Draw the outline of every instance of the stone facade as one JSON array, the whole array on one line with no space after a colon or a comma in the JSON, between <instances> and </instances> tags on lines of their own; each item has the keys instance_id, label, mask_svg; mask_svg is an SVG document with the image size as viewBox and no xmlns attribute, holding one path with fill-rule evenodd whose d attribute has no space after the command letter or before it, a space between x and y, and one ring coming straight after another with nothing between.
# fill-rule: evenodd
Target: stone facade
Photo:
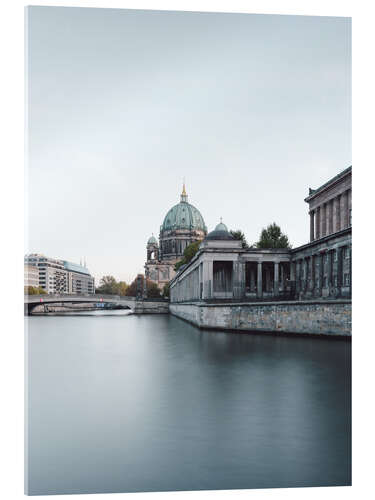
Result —
<instances>
[{"instance_id":1,"label":"stone facade","mask_svg":"<svg viewBox=\"0 0 375 500\"><path fill-rule=\"evenodd\" d=\"M349 167L319 188L314 190L310 188L309 195L305 200L309 205L310 223L310 242L351 227L352 197L352 167Z\"/></svg>"}]
</instances>

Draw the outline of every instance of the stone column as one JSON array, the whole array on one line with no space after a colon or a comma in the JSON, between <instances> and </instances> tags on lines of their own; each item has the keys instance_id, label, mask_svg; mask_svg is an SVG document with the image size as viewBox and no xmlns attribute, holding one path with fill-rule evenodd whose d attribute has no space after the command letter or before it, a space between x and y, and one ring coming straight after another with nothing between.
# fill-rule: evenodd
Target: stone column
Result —
<instances>
[{"instance_id":1,"label":"stone column","mask_svg":"<svg viewBox=\"0 0 375 500\"><path fill-rule=\"evenodd\" d=\"M310 213L310 241L313 241L315 236L314 227L314 217L315 213L314 210L311 210Z\"/></svg>"},{"instance_id":2,"label":"stone column","mask_svg":"<svg viewBox=\"0 0 375 500\"><path fill-rule=\"evenodd\" d=\"M348 191L345 191L344 196L344 229L348 227L349 227L349 204L348 195Z\"/></svg>"},{"instance_id":3,"label":"stone column","mask_svg":"<svg viewBox=\"0 0 375 500\"><path fill-rule=\"evenodd\" d=\"M320 227L321 229L321 223L320 218L321 207L317 207L316 212L316 226L315 235L315 239L319 239L321 236L321 232Z\"/></svg>"},{"instance_id":4,"label":"stone column","mask_svg":"<svg viewBox=\"0 0 375 500\"><path fill-rule=\"evenodd\" d=\"M327 232L326 230L327 228L327 223L326 225L327 219L326 213L327 211L327 205L325 204L323 204L321 214L322 214L321 219L321 235L322 237L326 236Z\"/></svg>"},{"instance_id":5,"label":"stone column","mask_svg":"<svg viewBox=\"0 0 375 500\"><path fill-rule=\"evenodd\" d=\"M311 267L311 271L310 288L313 293L315 286L315 264L314 255L311 255L310 259Z\"/></svg>"},{"instance_id":6,"label":"stone column","mask_svg":"<svg viewBox=\"0 0 375 500\"><path fill-rule=\"evenodd\" d=\"M304 291L305 293L308 289L308 285L309 271L309 260L306 256L304 259L304 264L305 272L304 276L305 276L304 287Z\"/></svg>"},{"instance_id":7,"label":"stone column","mask_svg":"<svg viewBox=\"0 0 375 500\"><path fill-rule=\"evenodd\" d=\"M278 296L279 294L279 262L274 262L274 296Z\"/></svg>"},{"instance_id":8,"label":"stone column","mask_svg":"<svg viewBox=\"0 0 375 500\"><path fill-rule=\"evenodd\" d=\"M258 298L262 298L263 295L262 290L262 262L258 262L257 267L257 296Z\"/></svg>"},{"instance_id":9,"label":"stone column","mask_svg":"<svg viewBox=\"0 0 375 500\"><path fill-rule=\"evenodd\" d=\"M340 231L341 229L341 195L338 195L336 199L337 199L337 208L336 221L337 225L336 227L336 231Z\"/></svg>"},{"instance_id":10,"label":"stone column","mask_svg":"<svg viewBox=\"0 0 375 500\"><path fill-rule=\"evenodd\" d=\"M203 264L203 299L208 299L212 298L213 294L212 295L213 285L213 262L211 261L204 261Z\"/></svg>"},{"instance_id":11,"label":"stone column","mask_svg":"<svg viewBox=\"0 0 375 500\"><path fill-rule=\"evenodd\" d=\"M327 254L328 258L327 269L327 284L329 292L329 296L331 294L332 284L333 286L332 279L332 270L333 256L332 251L328 251Z\"/></svg>"},{"instance_id":12,"label":"stone column","mask_svg":"<svg viewBox=\"0 0 375 500\"><path fill-rule=\"evenodd\" d=\"M300 261L298 258L295 262L295 285L296 293L299 294L300 290Z\"/></svg>"},{"instance_id":13,"label":"stone column","mask_svg":"<svg viewBox=\"0 0 375 500\"><path fill-rule=\"evenodd\" d=\"M330 200L327 204L327 233L325 234L329 235L333 233L333 200Z\"/></svg>"},{"instance_id":14,"label":"stone column","mask_svg":"<svg viewBox=\"0 0 375 500\"><path fill-rule=\"evenodd\" d=\"M341 293L341 290L343 278L343 249L342 247L338 247L337 252L337 282L338 294L340 297Z\"/></svg>"},{"instance_id":15,"label":"stone column","mask_svg":"<svg viewBox=\"0 0 375 500\"><path fill-rule=\"evenodd\" d=\"M347 193L348 193L348 227L352 226L351 213L352 215L352 192L350 188Z\"/></svg>"},{"instance_id":16,"label":"stone column","mask_svg":"<svg viewBox=\"0 0 375 500\"><path fill-rule=\"evenodd\" d=\"M345 197L346 197L345 193L343 193L340 198L340 230L342 230L346 227L345 224Z\"/></svg>"},{"instance_id":17,"label":"stone column","mask_svg":"<svg viewBox=\"0 0 375 500\"><path fill-rule=\"evenodd\" d=\"M333 232L337 232L339 230L338 226L339 220L339 201L338 197L335 197L333 200L333 211L332 222Z\"/></svg>"},{"instance_id":18,"label":"stone column","mask_svg":"<svg viewBox=\"0 0 375 500\"><path fill-rule=\"evenodd\" d=\"M319 256L319 296L322 296L323 285L324 271L324 254L322 251Z\"/></svg>"}]
</instances>

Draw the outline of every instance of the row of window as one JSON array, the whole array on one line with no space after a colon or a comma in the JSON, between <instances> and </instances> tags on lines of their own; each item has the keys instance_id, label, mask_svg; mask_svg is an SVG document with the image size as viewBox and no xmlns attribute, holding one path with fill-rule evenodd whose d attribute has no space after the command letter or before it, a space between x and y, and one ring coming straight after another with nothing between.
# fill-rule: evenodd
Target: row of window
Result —
<instances>
[{"instance_id":1,"label":"row of window","mask_svg":"<svg viewBox=\"0 0 375 500\"><path fill-rule=\"evenodd\" d=\"M350 284L350 274L348 273L344 273L343 278L343 286L349 286ZM323 278L323 288L326 288L328 285L328 278L329 277L325 276ZM338 277L336 274L333 278L333 286L336 287L338 286ZM319 288L319 278L317 278L315 282L316 288ZM301 279L300 281L302 282L303 280Z\"/></svg>"},{"instance_id":2,"label":"row of window","mask_svg":"<svg viewBox=\"0 0 375 500\"><path fill-rule=\"evenodd\" d=\"M343 254L343 259L349 259L350 257L350 252L349 247L345 247L344 246L342 256ZM336 262L338 261L338 250L334 250L332 251L333 255L333 261ZM324 254L324 262L327 263L329 262L329 254L328 252ZM302 272L303 274L305 270L305 266L302 265Z\"/></svg>"}]
</instances>

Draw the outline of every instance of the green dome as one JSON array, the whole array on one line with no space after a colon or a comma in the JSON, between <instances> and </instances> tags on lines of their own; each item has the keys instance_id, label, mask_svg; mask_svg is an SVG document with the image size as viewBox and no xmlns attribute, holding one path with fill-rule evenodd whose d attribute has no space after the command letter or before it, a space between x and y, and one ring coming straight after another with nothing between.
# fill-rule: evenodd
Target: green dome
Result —
<instances>
[{"instance_id":1,"label":"green dome","mask_svg":"<svg viewBox=\"0 0 375 500\"><path fill-rule=\"evenodd\" d=\"M221 222L215 227L215 229L209 233L208 234L205 239L206 240L233 240L235 239L231 233L228 230L227 226Z\"/></svg>"},{"instance_id":2,"label":"green dome","mask_svg":"<svg viewBox=\"0 0 375 500\"><path fill-rule=\"evenodd\" d=\"M153 234L148 240L147 244L158 244L157 240L154 236Z\"/></svg>"},{"instance_id":3,"label":"green dome","mask_svg":"<svg viewBox=\"0 0 375 500\"><path fill-rule=\"evenodd\" d=\"M207 231L207 229L202 216L198 209L193 206L186 201L182 201L170 209L164 219L164 221L161 227L161 231L165 231L181 229L194 230L201 230L205 232Z\"/></svg>"},{"instance_id":4,"label":"green dome","mask_svg":"<svg viewBox=\"0 0 375 500\"><path fill-rule=\"evenodd\" d=\"M224 231L228 232L228 228L227 227L224 223L220 222L215 228L215 231Z\"/></svg>"}]
</instances>

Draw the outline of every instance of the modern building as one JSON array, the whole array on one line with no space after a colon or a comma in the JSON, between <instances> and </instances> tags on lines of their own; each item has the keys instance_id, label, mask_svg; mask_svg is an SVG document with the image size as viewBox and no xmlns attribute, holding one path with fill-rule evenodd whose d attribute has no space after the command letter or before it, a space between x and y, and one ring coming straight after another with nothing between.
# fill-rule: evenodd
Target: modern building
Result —
<instances>
[{"instance_id":1,"label":"modern building","mask_svg":"<svg viewBox=\"0 0 375 500\"><path fill-rule=\"evenodd\" d=\"M39 268L36 266L32 265L24 264L24 286L27 287L31 286L36 288L39 287Z\"/></svg>"},{"instance_id":2,"label":"modern building","mask_svg":"<svg viewBox=\"0 0 375 500\"><path fill-rule=\"evenodd\" d=\"M351 298L351 166L317 189L309 191L309 195L305 200L310 206L310 242L295 249L243 249L240 241L236 241L222 222L216 226L215 230L207 234L201 244L198 252L188 264L181 267L170 283L170 291L171 303L191 301L230 300L275 300L286 299L290 300Z\"/></svg>"},{"instance_id":3,"label":"modern building","mask_svg":"<svg viewBox=\"0 0 375 500\"><path fill-rule=\"evenodd\" d=\"M208 232L203 218L199 210L188 202L188 197L184 184L179 203L172 207L167 213L160 228L159 241L152 234L147 243L147 260L145 264L145 274L148 279L156 283L161 290L174 277L176 273L174 269L175 264L183 257L184 251L189 244L203 240Z\"/></svg>"},{"instance_id":4,"label":"modern building","mask_svg":"<svg viewBox=\"0 0 375 500\"><path fill-rule=\"evenodd\" d=\"M95 294L95 287L94 278L90 275L89 270L84 266L59 259L49 258L42 254L30 254L25 256L25 266L37 268L39 277L37 285L32 285L42 287L46 293L53 294Z\"/></svg>"}]
</instances>

